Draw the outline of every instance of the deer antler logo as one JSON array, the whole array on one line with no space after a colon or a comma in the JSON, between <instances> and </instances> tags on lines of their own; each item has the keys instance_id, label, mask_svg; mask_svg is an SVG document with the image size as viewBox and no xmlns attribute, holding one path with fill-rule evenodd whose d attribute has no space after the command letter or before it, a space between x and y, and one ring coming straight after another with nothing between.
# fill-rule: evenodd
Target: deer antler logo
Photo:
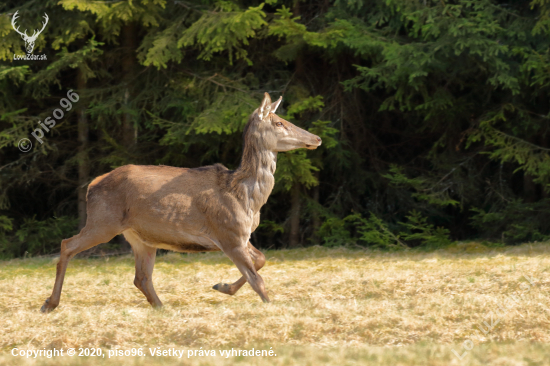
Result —
<instances>
[{"instance_id":1,"label":"deer antler logo","mask_svg":"<svg viewBox=\"0 0 550 366\"><path fill-rule=\"evenodd\" d=\"M47 24L49 19L48 14L47 16L46 12L44 16L45 22L41 23L44 25L40 31L36 30L34 30L33 36L29 36L26 34L27 30L23 33L19 31L19 27L16 28L16 23L15 25L16 20L18 17L18 11L15 11L17 12L13 15L12 22L12 26L15 31L20 34L25 42L25 46L28 54L32 53L34 48L35 42L39 34L43 31Z\"/></svg>"}]
</instances>

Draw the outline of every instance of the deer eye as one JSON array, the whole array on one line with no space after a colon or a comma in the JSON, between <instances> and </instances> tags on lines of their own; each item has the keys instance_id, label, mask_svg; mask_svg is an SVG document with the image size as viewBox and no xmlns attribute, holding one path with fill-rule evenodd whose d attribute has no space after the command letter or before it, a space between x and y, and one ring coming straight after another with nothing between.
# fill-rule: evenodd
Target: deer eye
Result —
<instances>
[{"instance_id":1,"label":"deer eye","mask_svg":"<svg viewBox=\"0 0 550 366\"><path fill-rule=\"evenodd\" d=\"M282 127L283 125L283 123L281 122L276 122L276 126L278 127Z\"/></svg>"}]
</instances>

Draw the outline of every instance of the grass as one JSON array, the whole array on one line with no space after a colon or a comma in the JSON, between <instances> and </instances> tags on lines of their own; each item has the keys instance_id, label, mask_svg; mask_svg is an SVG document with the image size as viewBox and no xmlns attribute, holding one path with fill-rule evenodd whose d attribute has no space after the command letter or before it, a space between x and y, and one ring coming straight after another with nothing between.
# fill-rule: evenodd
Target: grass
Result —
<instances>
[{"instance_id":1,"label":"grass","mask_svg":"<svg viewBox=\"0 0 550 366\"><path fill-rule=\"evenodd\" d=\"M528 244L517 247L487 248L475 242L432 252L399 252L393 253L316 247L294 250L266 251L268 262L261 272L273 303L264 304L247 284L233 298L210 289L215 283L234 281L241 275L233 264L220 253L183 255L172 253L157 258L154 274L155 289L165 306L161 311L153 310L133 284L133 258L129 256L74 260L69 264L60 305L52 314L42 315L38 309L51 292L55 276L55 260L36 258L0 262L0 365L11 365L311 365L546 365L550 363L550 256L548 244ZM62 349L86 347L101 348L102 352L140 348L147 354L154 348L184 350L183 358L158 356L105 358L91 357L23 358L10 355L14 347L25 350ZM277 357L219 357L219 350L269 350L270 346ZM218 356L187 357L187 351L214 349ZM454 356L453 349L460 355L466 352L462 359Z\"/></svg>"}]
</instances>

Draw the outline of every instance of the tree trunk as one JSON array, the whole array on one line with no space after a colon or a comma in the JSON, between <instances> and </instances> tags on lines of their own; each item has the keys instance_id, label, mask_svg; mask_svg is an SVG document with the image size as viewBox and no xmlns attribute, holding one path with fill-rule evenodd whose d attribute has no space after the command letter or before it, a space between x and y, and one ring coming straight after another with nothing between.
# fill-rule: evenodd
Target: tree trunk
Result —
<instances>
[{"instance_id":1,"label":"tree trunk","mask_svg":"<svg viewBox=\"0 0 550 366\"><path fill-rule=\"evenodd\" d=\"M523 196L526 203L532 203L536 202L539 198L538 189L537 185L534 181L534 176L525 172L523 176ZM527 139L528 142L536 145L543 146L544 142L543 139L536 136Z\"/></svg>"},{"instance_id":2,"label":"tree trunk","mask_svg":"<svg viewBox=\"0 0 550 366\"><path fill-rule=\"evenodd\" d=\"M536 185L533 180L535 178L531 175L526 173L524 173L523 180L523 193L525 200L525 202L532 203L536 201L537 201L537 189Z\"/></svg>"},{"instance_id":3,"label":"tree trunk","mask_svg":"<svg viewBox=\"0 0 550 366\"><path fill-rule=\"evenodd\" d=\"M289 244L289 248L297 248L300 244L300 185L298 182L294 182L290 191L291 195L290 223ZM304 61L300 50L295 60L295 77L296 83L300 83L305 71L304 68ZM293 8L293 14L295 17L300 16L300 2L295 0Z\"/></svg>"},{"instance_id":4,"label":"tree trunk","mask_svg":"<svg viewBox=\"0 0 550 366\"><path fill-rule=\"evenodd\" d=\"M135 24L132 22L123 26L121 31L123 52L122 64L124 76L124 80L126 84L126 88L124 94L124 103L126 108L130 108L129 105L135 94L132 86L136 72L136 66L137 32ZM123 113L122 130L122 142L124 147L128 150L132 150L135 146L137 142L137 130L134 118L130 113Z\"/></svg>"},{"instance_id":5,"label":"tree trunk","mask_svg":"<svg viewBox=\"0 0 550 366\"><path fill-rule=\"evenodd\" d=\"M548 135L541 137L541 146L544 148L549 148L550 146L550 134L546 134ZM549 197L550 195L549 193L550 187L547 190L546 186L542 186L541 189L541 198L543 198L544 199Z\"/></svg>"},{"instance_id":6,"label":"tree trunk","mask_svg":"<svg viewBox=\"0 0 550 366\"><path fill-rule=\"evenodd\" d=\"M77 190L78 196L78 203L79 231L86 225L87 214L86 213L86 196L89 179L90 170L88 152L87 153L89 138L89 128L86 113L86 107L81 98L77 113L78 141L79 145L78 150L79 157L78 162L78 186ZM83 74L83 72L79 67L77 78L77 88L80 95L82 95L82 91L86 89L86 81Z\"/></svg>"},{"instance_id":7,"label":"tree trunk","mask_svg":"<svg viewBox=\"0 0 550 366\"><path fill-rule=\"evenodd\" d=\"M312 218L312 224L313 234L315 238L316 242L318 240L317 233L321 225L321 221L319 213L317 209L317 208L320 204L319 205L319 200L320 190L319 185L313 187L313 199L315 203L315 206L313 207ZM315 176L318 181L320 176L319 172L314 172Z\"/></svg>"},{"instance_id":8,"label":"tree trunk","mask_svg":"<svg viewBox=\"0 0 550 366\"><path fill-rule=\"evenodd\" d=\"M137 72L136 54L137 46L137 27L133 21L124 25L121 30L121 44L123 49L122 54L123 55L121 65L122 65L123 79L126 85L125 86L123 104L127 110L131 108L130 105L136 95L134 82ZM131 152L136 149L138 135L137 124L134 117L131 113L125 112L122 117L122 144L126 149L127 152ZM121 234L116 241L119 243L120 249L123 252L132 250L130 245ZM133 161L129 161L131 164Z\"/></svg>"},{"instance_id":9,"label":"tree trunk","mask_svg":"<svg viewBox=\"0 0 550 366\"><path fill-rule=\"evenodd\" d=\"M290 229L289 246L292 248L298 247L300 244L300 183L295 182L291 189L291 200L290 223Z\"/></svg>"}]
</instances>

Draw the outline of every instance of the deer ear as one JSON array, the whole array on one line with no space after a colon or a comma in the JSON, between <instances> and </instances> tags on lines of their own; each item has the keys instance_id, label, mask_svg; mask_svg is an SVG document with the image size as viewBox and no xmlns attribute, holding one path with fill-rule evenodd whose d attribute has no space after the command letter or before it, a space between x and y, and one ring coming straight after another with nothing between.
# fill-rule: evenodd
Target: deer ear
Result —
<instances>
[{"instance_id":1,"label":"deer ear","mask_svg":"<svg viewBox=\"0 0 550 366\"><path fill-rule=\"evenodd\" d=\"M264 96L264 98L258 110L258 114L261 120L265 119L269 114L271 110L271 99L268 93L266 92Z\"/></svg>"},{"instance_id":2,"label":"deer ear","mask_svg":"<svg viewBox=\"0 0 550 366\"><path fill-rule=\"evenodd\" d=\"M277 101L271 104L271 113L275 113L277 109L282 101L282 95Z\"/></svg>"}]
</instances>

